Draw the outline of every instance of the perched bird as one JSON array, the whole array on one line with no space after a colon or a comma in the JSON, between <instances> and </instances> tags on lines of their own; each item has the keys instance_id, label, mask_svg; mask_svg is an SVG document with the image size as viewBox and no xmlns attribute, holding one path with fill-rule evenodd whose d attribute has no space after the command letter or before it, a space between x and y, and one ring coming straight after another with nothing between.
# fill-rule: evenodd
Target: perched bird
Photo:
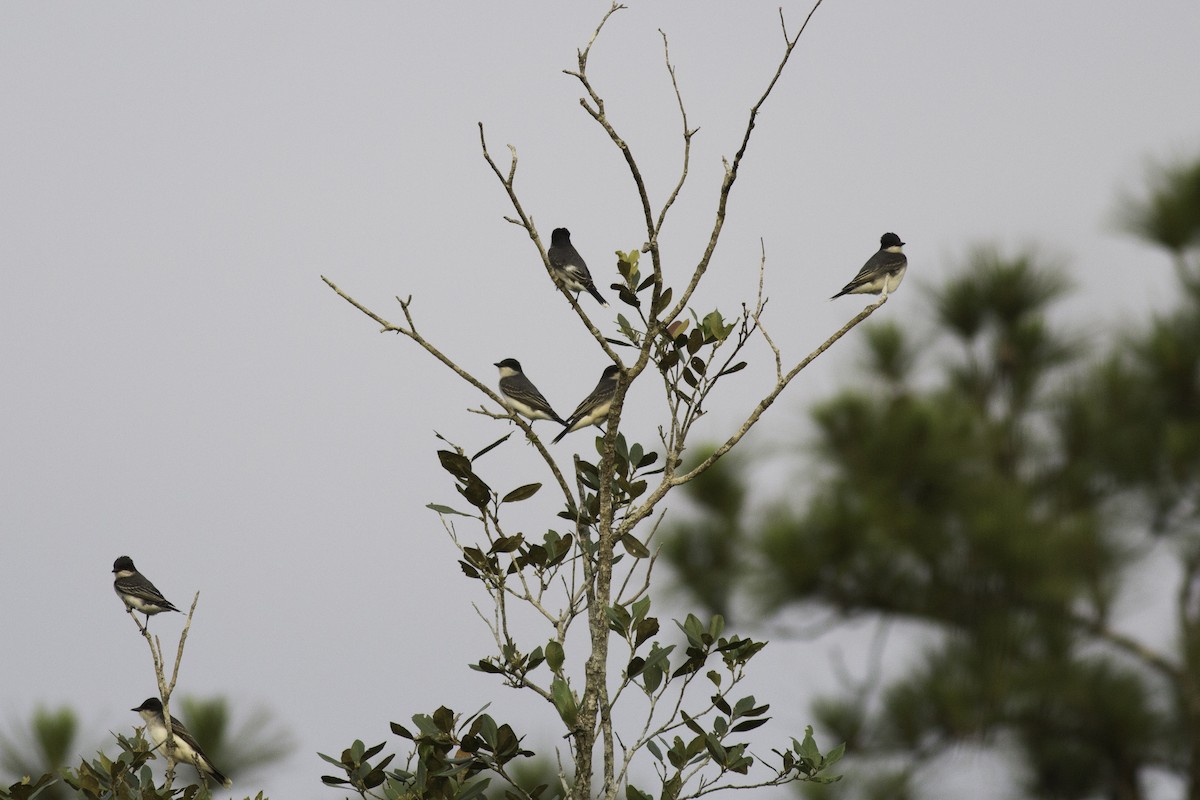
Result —
<instances>
[{"instance_id":1,"label":"perched bird","mask_svg":"<svg viewBox=\"0 0 1200 800\"><path fill-rule=\"evenodd\" d=\"M139 611L147 615L147 623L149 616L166 611L180 611L173 604L166 600L159 590L144 576L137 571L131 558L127 556L120 556L114 563L112 572L116 575L113 586L115 591L130 612Z\"/></svg>"},{"instance_id":2,"label":"perched bird","mask_svg":"<svg viewBox=\"0 0 1200 800\"><path fill-rule=\"evenodd\" d=\"M568 433L573 432L593 424L597 424L609 414L617 386L619 368L615 365L610 365L603 371L602 376L595 388L575 410L568 420L564 423L565 427L552 442L557 443Z\"/></svg>"},{"instance_id":3,"label":"perched bird","mask_svg":"<svg viewBox=\"0 0 1200 800\"><path fill-rule=\"evenodd\" d=\"M588 291L602 307L608 307L608 304L598 292L585 262L570 241L570 232L563 227L552 230L551 245L548 251L548 257L555 275L567 288L578 293L584 290Z\"/></svg>"},{"instance_id":4,"label":"perched bird","mask_svg":"<svg viewBox=\"0 0 1200 800\"><path fill-rule=\"evenodd\" d=\"M567 424L552 408L545 398L524 374L520 364L517 360L509 358L495 364L500 373L499 389L509 409L533 421L541 419L552 420L563 425Z\"/></svg>"},{"instance_id":5,"label":"perched bird","mask_svg":"<svg viewBox=\"0 0 1200 800\"><path fill-rule=\"evenodd\" d=\"M227 788L232 785L232 781L218 771L209 758L205 755L192 735L182 723L172 716L171 721L171 730L174 742L174 757L177 762L192 764L204 781L210 777L219 784ZM144 721L147 735L156 747L165 749L164 744L167 738L167 731L162 704L159 698L151 697L132 710L140 714Z\"/></svg>"},{"instance_id":6,"label":"perched bird","mask_svg":"<svg viewBox=\"0 0 1200 800\"><path fill-rule=\"evenodd\" d=\"M888 232L881 237L880 248L864 265L855 278L831 299L853 293L882 294L880 302L900 285L907 267L907 259L902 250L905 243L894 233Z\"/></svg>"}]
</instances>

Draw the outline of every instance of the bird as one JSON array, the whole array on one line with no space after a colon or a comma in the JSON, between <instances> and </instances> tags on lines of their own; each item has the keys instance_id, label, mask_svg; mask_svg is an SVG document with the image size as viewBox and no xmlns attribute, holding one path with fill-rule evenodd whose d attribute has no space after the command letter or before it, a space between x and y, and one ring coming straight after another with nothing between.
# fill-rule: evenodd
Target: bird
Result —
<instances>
[{"instance_id":1,"label":"bird","mask_svg":"<svg viewBox=\"0 0 1200 800\"><path fill-rule=\"evenodd\" d=\"M608 308L608 304L596 289L585 262L570 241L570 231L565 228L557 228L552 231L550 247L547 254L554 274L567 288L578 293L584 290L588 291L602 307Z\"/></svg>"},{"instance_id":2,"label":"bird","mask_svg":"<svg viewBox=\"0 0 1200 800\"><path fill-rule=\"evenodd\" d=\"M593 424L597 424L608 416L616 392L618 375L621 370L615 365L609 365L603 372L599 382L594 389L580 404L564 424L564 429L554 438L553 443L559 442L565 435Z\"/></svg>"},{"instance_id":3,"label":"bird","mask_svg":"<svg viewBox=\"0 0 1200 800\"><path fill-rule=\"evenodd\" d=\"M905 243L893 232L884 233L880 240L880 249L867 261L853 280L831 299L852 293L869 294L882 294L880 302L899 286L904 276L907 266L907 259L902 250Z\"/></svg>"},{"instance_id":4,"label":"bird","mask_svg":"<svg viewBox=\"0 0 1200 800\"><path fill-rule=\"evenodd\" d=\"M174 758L178 762L191 764L205 781L209 777L226 788L232 786L232 781L215 768L211 760L206 756L193 736L181 722L172 716L171 721L171 730L174 742ZM130 710L138 713L145 722L146 732L156 748L163 747L167 737L167 730L162 702L156 697L149 697L138 707Z\"/></svg>"},{"instance_id":5,"label":"bird","mask_svg":"<svg viewBox=\"0 0 1200 800\"><path fill-rule=\"evenodd\" d=\"M114 590L127 607L128 612L139 611L147 615L147 623L150 616L166 611L180 611L173 604L166 600L159 590L144 576L138 572L131 558L127 556L121 556L114 562L112 571L116 576L114 580Z\"/></svg>"},{"instance_id":6,"label":"bird","mask_svg":"<svg viewBox=\"0 0 1200 800\"><path fill-rule=\"evenodd\" d=\"M524 416L532 421L541 419L550 420L566 425L565 421L553 410L549 403L522 371L520 363L516 359L508 358L494 364L499 370L500 378L499 385L500 393L504 397L506 406L512 411Z\"/></svg>"}]
</instances>

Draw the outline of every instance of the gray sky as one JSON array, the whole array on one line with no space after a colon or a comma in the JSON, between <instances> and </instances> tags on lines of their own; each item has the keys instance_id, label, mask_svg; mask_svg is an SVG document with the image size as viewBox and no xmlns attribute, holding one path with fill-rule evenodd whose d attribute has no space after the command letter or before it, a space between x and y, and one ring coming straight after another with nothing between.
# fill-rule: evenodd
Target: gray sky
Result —
<instances>
[{"instance_id":1,"label":"gray sky","mask_svg":"<svg viewBox=\"0 0 1200 800\"><path fill-rule=\"evenodd\" d=\"M478 599L426 503L456 499L436 460L434 430L471 448L497 439L508 427L465 412L481 398L404 340L384 335L319 282L322 273L385 316L401 317L393 295L412 295L420 329L465 367L494 382L493 362L514 355L562 413L592 388L605 361L546 278L527 236L502 220L509 203L480 156L476 123L483 120L495 155L519 148L518 191L543 233L565 224L603 287L611 282L611 252L643 243L632 184L617 152L577 104L579 85L565 74L607 6L602 3L295 3L0 4L0 340L0 542L7 570L0 587L0 719L24 718L36 702L78 707L97 738L138 722L129 710L154 691L148 653L111 590L111 561L125 553L179 606L201 591L178 691L271 706L300 742L293 760L251 787L281 798L337 796L317 779L327 769L314 753L387 738L387 723L446 703L466 713L492 699L494 715L554 729L553 710L538 706L464 666L490 651L469 603ZM915 281L942 276L971 243L1038 244L1067 262L1082 291L1064 307L1064 320L1100 335L1170 301L1167 261L1114 232L1110 219L1118 189L1139 186L1146 160L1196 152L1200 139L1196 49L1200 5L1192 1L964 3L825 0L762 116L731 203L728 229L695 307L733 312L756 288L760 236L768 252L769 330L794 362L861 308L858 298L827 302L892 229L909 242L910 281L883 310L888 318L921 320ZM615 18L594 50L589 73L661 202L680 168L679 123L656 29L666 30L695 137L690 182L661 240L669 282L687 275L707 240L723 156L730 156L782 49L776 6L754 3L638 2ZM832 686L824 655L783 642L767 650L759 692L779 709L776 737L800 730L807 719L796 678ZM859 355L852 338L822 357L767 416L756 440L799 438L801 409L851 375ZM754 349L755 367L726 384L701 433L716 437L738 422L768 384L766 350ZM498 487L542 479L528 450L516 442L488 459ZM625 435L649 442L662 409L650 388L634 392ZM549 492L523 508L533 532L555 524ZM554 449L565 461L592 438L578 433ZM159 616L151 627L173 638L182 622ZM795 30L809 6L787 2L784 12Z\"/></svg>"}]
</instances>

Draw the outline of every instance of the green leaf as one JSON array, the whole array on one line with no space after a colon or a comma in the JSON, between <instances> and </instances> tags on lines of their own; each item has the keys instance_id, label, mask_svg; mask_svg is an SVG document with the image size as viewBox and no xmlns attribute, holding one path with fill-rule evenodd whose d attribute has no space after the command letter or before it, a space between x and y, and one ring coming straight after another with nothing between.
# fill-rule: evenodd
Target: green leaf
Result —
<instances>
[{"instance_id":1,"label":"green leaf","mask_svg":"<svg viewBox=\"0 0 1200 800\"><path fill-rule=\"evenodd\" d=\"M695 733L701 736L704 736L706 732L704 730L686 711L680 710L680 714L686 726Z\"/></svg>"},{"instance_id":2,"label":"green leaf","mask_svg":"<svg viewBox=\"0 0 1200 800\"><path fill-rule=\"evenodd\" d=\"M813 730L811 726L807 726L804 739L801 743L797 743L793 739L793 748L797 754L804 758L808 758L815 762L819 761L820 757L820 753L812 734Z\"/></svg>"},{"instance_id":3,"label":"green leaf","mask_svg":"<svg viewBox=\"0 0 1200 800\"><path fill-rule=\"evenodd\" d=\"M651 617L640 621L636 626L635 647L639 646L659 632L659 621L655 618Z\"/></svg>"},{"instance_id":4,"label":"green leaf","mask_svg":"<svg viewBox=\"0 0 1200 800\"><path fill-rule=\"evenodd\" d=\"M610 625L610 629L623 636L626 635L632 623L632 619L628 611L622 605L616 605L606 608L606 614Z\"/></svg>"},{"instance_id":5,"label":"green leaf","mask_svg":"<svg viewBox=\"0 0 1200 800\"><path fill-rule=\"evenodd\" d=\"M764 718L756 719L746 720L737 724L732 728L732 732L737 733L753 730L765 724L772 718L768 717L762 717Z\"/></svg>"},{"instance_id":6,"label":"green leaf","mask_svg":"<svg viewBox=\"0 0 1200 800\"><path fill-rule=\"evenodd\" d=\"M716 309L704 317L702 325L708 337L720 341L725 340L732 329L732 325L726 325L722 316Z\"/></svg>"},{"instance_id":7,"label":"green leaf","mask_svg":"<svg viewBox=\"0 0 1200 800\"><path fill-rule=\"evenodd\" d=\"M577 723L578 711L576 701L566 681L556 677L553 681L551 687L551 694L553 702L560 716L569 728L574 729Z\"/></svg>"},{"instance_id":8,"label":"green leaf","mask_svg":"<svg viewBox=\"0 0 1200 800\"><path fill-rule=\"evenodd\" d=\"M433 503L429 503L425 507L439 514L450 515L456 515L475 518L474 516L457 510L447 506Z\"/></svg>"},{"instance_id":9,"label":"green leaf","mask_svg":"<svg viewBox=\"0 0 1200 800\"><path fill-rule=\"evenodd\" d=\"M541 488L542 483L531 483L519 487L511 491L502 498L501 503L505 503L516 502L530 498Z\"/></svg>"},{"instance_id":10,"label":"green leaf","mask_svg":"<svg viewBox=\"0 0 1200 800\"><path fill-rule=\"evenodd\" d=\"M473 462L500 445L509 439L512 435L511 432L498 440L480 450L471 457L471 461Z\"/></svg>"},{"instance_id":11,"label":"green leaf","mask_svg":"<svg viewBox=\"0 0 1200 800\"><path fill-rule=\"evenodd\" d=\"M647 595L636 601L630 606L632 616L634 621L640 622L644 619L649 610L651 603L651 598Z\"/></svg>"},{"instance_id":12,"label":"green leaf","mask_svg":"<svg viewBox=\"0 0 1200 800\"><path fill-rule=\"evenodd\" d=\"M485 483L476 476L472 475L465 487L457 487L460 494L472 504L481 510L485 509L491 498L491 490Z\"/></svg>"},{"instance_id":13,"label":"green leaf","mask_svg":"<svg viewBox=\"0 0 1200 800\"><path fill-rule=\"evenodd\" d=\"M471 461L464 456L456 452L445 450L439 450L437 453L439 460L444 469L449 472L455 477L464 483L468 481L474 474L471 468Z\"/></svg>"},{"instance_id":14,"label":"green leaf","mask_svg":"<svg viewBox=\"0 0 1200 800\"><path fill-rule=\"evenodd\" d=\"M497 539L489 550L489 553L507 553L515 551L524 543L523 535L519 533L510 537L501 537Z\"/></svg>"},{"instance_id":15,"label":"green leaf","mask_svg":"<svg viewBox=\"0 0 1200 800\"><path fill-rule=\"evenodd\" d=\"M635 537L631 534L626 534L621 537L620 542L628 553L635 558L648 558L650 554L649 550Z\"/></svg>"},{"instance_id":16,"label":"green leaf","mask_svg":"<svg viewBox=\"0 0 1200 800\"><path fill-rule=\"evenodd\" d=\"M551 640L546 646L545 651L546 659L551 671L558 672L562 666L565 658L563 647L559 642Z\"/></svg>"},{"instance_id":17,"label":"green leaf","mask_svg":"<svg viewBox=\"0 0 1200 800\"><path fill-rule=\"evenodd\" d=\"M711 734L706 734L704 737L706 747L716 763L720 766L725 766L727 763L727 754L726 750L716 737Z\"/></svg>"},{"instance_id":18,"label":"green leaf","mask_svg":"<svg viewBox=\"0 0 1200 800\"><path fill-rule=\"evenodd\" d=\"M660 666L647 664L642 671L643 682L646 691L652 693L656 691L660 685L664 676L664 671Z\"/></svg>"},{"instance_id":19,"label":"green leaf","mask_svg":"<svg viewBox=\"0 0 1200 800\"><path fill-rule=\"evenodd\" d=\"M660 296L657 303L655 303L652 309L652 316L656 317L663 311L669 307L673 296L673 291L671 287L665 287Z\"/></svg>"},{"instance_id":20,"label":"green leaf","mask_svg":"<svg viewBox=\"0 0 1200 800\"><path fill-rule=\"evenodd\" d=\"M747 362L741 361L721 371L717 376L718 378L738 372L746 368L747 366Z\"/></svg>"},{"instance_id":21,"label":"green leaf","mask_svg":"<svg viewBox=\"0 0 1200 800\"><path fill-rule=\"evenodd\" d=\"M498 748L498 729L494 720L490 715L484 714L478 718L478 733L486 744L494 751Z\"/></svg>"},{"instance_id":22,"label":"green leaf","mask_svg":"<svg viewBox=\"0 0 1200 800\"><path fill-rule=\"evenodd\" d=\"M434 713L432 718L435 725L439 730L445 733L451 733L454 723L454 715L453 711L444 706L440 706Z\"/></svg>"},{"instance_id":23,"label":"green leaf","mask_svg":"<svg viewBox=\"0 0 1200 800\"><path fill-rule=\"evenodd\" d=\"M618 258L616 266L619 274L627 280L630 273L634 266L634 265L627 260L621 251L615 251Z\"/></svg>"},{"instance_id":24,"label":"green leaf","mask_svg":"<svg viewBox=\"0 0 1200 800\"><path fill-rule=\"evenodd\" d=\"M469 800L482 795L490 783L491 778L481 778L466 786L459 791L455 796L456 800Z\"/></svg>"},{"instance_id":25,"label":"green leaf","mask_svg":"<svg viewBox=\"0 0 1200 800\"><path fill-rule=\"evenodd\" d=\"M698 618L693 614L689 613L683 624L676 623L685 634L691 647L700 648L706 644L703 640L704 631Z\"/></svg>"},{"instance_id":26,"label":"green leaf","mask_svg":"<svg viewBox=\"0 0 1200 800\"><path fill-rule=\"evenodd\" d=\"M623 283L613 283L609 287L617 292L619 300L632 307L636 308L640 308L641 302L639 298Z\"/></svg>"}]
</instances>

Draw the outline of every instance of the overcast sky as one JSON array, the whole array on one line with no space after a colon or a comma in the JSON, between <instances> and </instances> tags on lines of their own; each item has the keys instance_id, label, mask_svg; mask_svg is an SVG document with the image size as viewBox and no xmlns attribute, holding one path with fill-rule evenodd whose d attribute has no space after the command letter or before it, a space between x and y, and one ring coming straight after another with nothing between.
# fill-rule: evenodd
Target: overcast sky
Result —
<instances>
[{"instance_id":1,"label":"overcast sky","mask_svg":"<svg viewBox=\"0 0 1200 800\"><path fill-rule=\"evenodd\" d=\"M457 497L435 458L434 430L472 449L503 435L508 425L465 412L482 398L405 340L387 335L320 283L322 273L386 317L401 318L394 296L410 296L421 331L464 367L494 382L493 362L514 356L562 413L592 388L605 360L551 285L480 153L476 122L484 122L494 154L519 149L518 192L543 234L566 225L602 287L611 282L611 252L641 245L640 211L621 157L578 104L579 84L564 74L607 7L606 3L320 3L255 2L0 4L0 491L0 722L26 718L36 703L72 705L84 715L89 746L139 721L130 710L155 690L146 649L111 590L111 561L125 553L179 606L202 592L177 691L270 706L300 744L287 765L235 789L283 798L333 797L315 753L388 738L387 723L445 703L467 713L492 699L494 715L553 730L554 713L465 666L490 650L470 601L479 600L427 504ZM1168 261L1115 232L1111 215L1119 190L1139 187L1146 162L1200 151L1196 1L921 2L825 0L762 115L730 205L729 224L695 308L733 313L756 289L760 238L768 251L769 329L794 362L861 308L858 297L828 302L892 229L908 242L909 278L882 316L919 326L925 313L918 282L936 280L974 243L1035 244L1066 263L1081 289L1063 308L1061 321L1100 335L1171 301ZM657 28L666 31L695 136L690 182L661 238L668 282L687 276L708 237L720 174L783 49L774 4L633 1L595 46L589 73L661 203L680 168L680 127ZM805 683L833 686L828 659L809 645L778 643L764 653L759 696L776 704L775 737L803 730ZM767 415L753 443L801 440L803 408L854 375L860 352L853 336L822 357ZM701 436L724 435L768 387L764 350L712 405ZM515 441L489 458L502 486L543 479L527 448ZM662 413L652 391L634 390L623 429L648 443ZM534 532L558 523L547 492L524 508ZM565 461L592 441L581 432L553 448ZM182 619L158 616L151 627L173 641ZM785 3L793 31L809 6ZM614 312L593 317L611 333Z\"/></svg>"}]
</instances>

